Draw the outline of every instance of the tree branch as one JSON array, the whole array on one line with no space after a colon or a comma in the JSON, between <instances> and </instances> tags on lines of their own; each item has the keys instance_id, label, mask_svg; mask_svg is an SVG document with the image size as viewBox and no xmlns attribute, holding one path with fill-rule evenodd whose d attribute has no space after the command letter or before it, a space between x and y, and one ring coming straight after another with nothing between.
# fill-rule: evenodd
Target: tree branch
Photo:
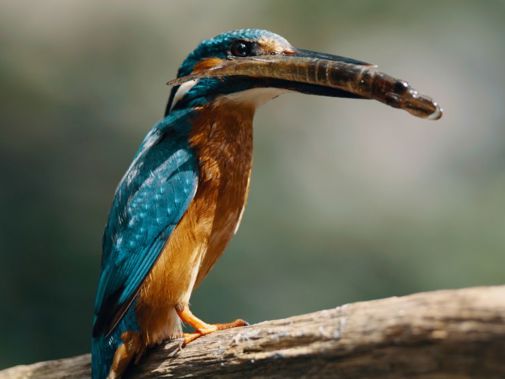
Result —
<instances>
[{"instance_id":1,"label":"tree branch","mask_svg":"<svg viewBox=\"0 0 505 379\"><path fill-rule=\"evenodd\" d=\"M152 350L128 376L135 378L171 377L270 378L302 377L309 378L331 377L336 378L390 378L461 379L466 378L505 379L505 286L439 291L351 304L332 309L275 321L268 321L244 328L222 331L200 339L181 350L178 342L172 342ZM23 378L88 378L90 371L89 354L77 357L14 367L0 372L0 379Z\"/></svg>"}]
</instances>

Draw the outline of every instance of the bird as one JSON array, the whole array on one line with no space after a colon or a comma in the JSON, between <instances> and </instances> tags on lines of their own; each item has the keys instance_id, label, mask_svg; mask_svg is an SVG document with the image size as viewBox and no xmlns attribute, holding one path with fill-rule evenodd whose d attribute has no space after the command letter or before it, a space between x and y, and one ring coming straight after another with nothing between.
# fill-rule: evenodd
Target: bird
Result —
<instances>
[{"instance_id":1,"label":"bird","mask_svg":"<svg viewBox=\"0 0 505 379\"><path fill-rule=\"evenodd\" d=\"M374 99L424 118L438 119L443 114L440 106L428 97L420 94L407 83L378 71L376 66L359 60L297 48L281 36L270 31L250 28L230 31L202 41L187 57L178 70L176 79L169 82L172 87L163 118L147 133L115 192L103 235L101 266L95 302L92 332L92 378L120 378L127 368L138 361L147 349L169 339L182 338L185 345L202 336L224 329L246 326L246 322L240 319L223 324L209 324L191 313L189 302L193 290L198 287L221 255L239 227L248 197L253 155L253 118L257 107L282 94L289 92L358 99ZM194 333L182 333L182 322L192 327Z\"/></svg>"}]
</instances>

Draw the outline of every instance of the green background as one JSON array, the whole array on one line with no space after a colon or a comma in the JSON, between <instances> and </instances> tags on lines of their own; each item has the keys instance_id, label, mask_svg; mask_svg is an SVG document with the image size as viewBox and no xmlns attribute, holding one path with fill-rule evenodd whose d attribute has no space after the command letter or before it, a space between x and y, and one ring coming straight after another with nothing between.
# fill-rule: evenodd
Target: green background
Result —
<instances>
[{"instance_id":1,"label":"green background","mask_svg":"<svg viewBox=\"0 0 505 379\"><path fill-rule=\"evenodd\" d=\"M0 367L88 352L94 292L99 268L101 234L115 188L145 133L162 115L169 89L164 83L174 77L178 65L200 40L237 27L267 28L286 37L296 46L353 57L380 65L383 71L408 80L420 91L431 95L445 107L444 119L436 122L422 120L375 102L287 94L258 110L255 121L255 160L249 204L239 233L192 300L193 312L212 323L241 317L253 322L334 307L349 302L437 289L504 283L505 218L505 5L504 1L66 1L0 1Z\"/></svg>"}]
</instances>

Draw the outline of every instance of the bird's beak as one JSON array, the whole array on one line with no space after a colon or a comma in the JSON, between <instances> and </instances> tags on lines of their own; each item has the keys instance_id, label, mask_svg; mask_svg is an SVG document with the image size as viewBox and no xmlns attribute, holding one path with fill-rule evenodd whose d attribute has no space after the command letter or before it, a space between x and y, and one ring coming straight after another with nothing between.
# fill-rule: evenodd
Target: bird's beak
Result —
<instances>
[{"instance_id":1,"label":"bird's beak","mask_svg":"<svg viewBox=\"0 0 505 379\"><path fill-rule=\"evenodd\" d=\"M374 99L393 107L403 109L418 117L436 120L442 116L442 108L429 97L420 94L405 81L390 76L377 70L377 66L349 58L315 52L307 50L298 49L287 55L270 55L239 58L231 57L225 59L213 58L206 59L197 64L190 75L177 78L167 83L171 85L179 85L187 81L207 77L229 77L236 76L253 78L262 80L266 86L275 86L306 93L330 96L363 98Z\"/></svg>"}]
</instances>

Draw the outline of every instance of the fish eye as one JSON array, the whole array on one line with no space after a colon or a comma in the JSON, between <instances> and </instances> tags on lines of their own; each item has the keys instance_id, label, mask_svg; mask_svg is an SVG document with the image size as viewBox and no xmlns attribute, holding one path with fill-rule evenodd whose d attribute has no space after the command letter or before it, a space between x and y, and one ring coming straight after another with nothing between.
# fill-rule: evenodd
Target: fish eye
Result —
<instances>
[{"instance_id":1,"label":"fish eye","mask_svg":"<svg viewBox=\"0 0 505 379\"><path fill-rule=\"evenodd\" d=\"M252 55L252 43L246 41L240 40L236 40L231 44L230 51L231 54L238 57L244 57Z\"/></svg>"}]
</instances>

